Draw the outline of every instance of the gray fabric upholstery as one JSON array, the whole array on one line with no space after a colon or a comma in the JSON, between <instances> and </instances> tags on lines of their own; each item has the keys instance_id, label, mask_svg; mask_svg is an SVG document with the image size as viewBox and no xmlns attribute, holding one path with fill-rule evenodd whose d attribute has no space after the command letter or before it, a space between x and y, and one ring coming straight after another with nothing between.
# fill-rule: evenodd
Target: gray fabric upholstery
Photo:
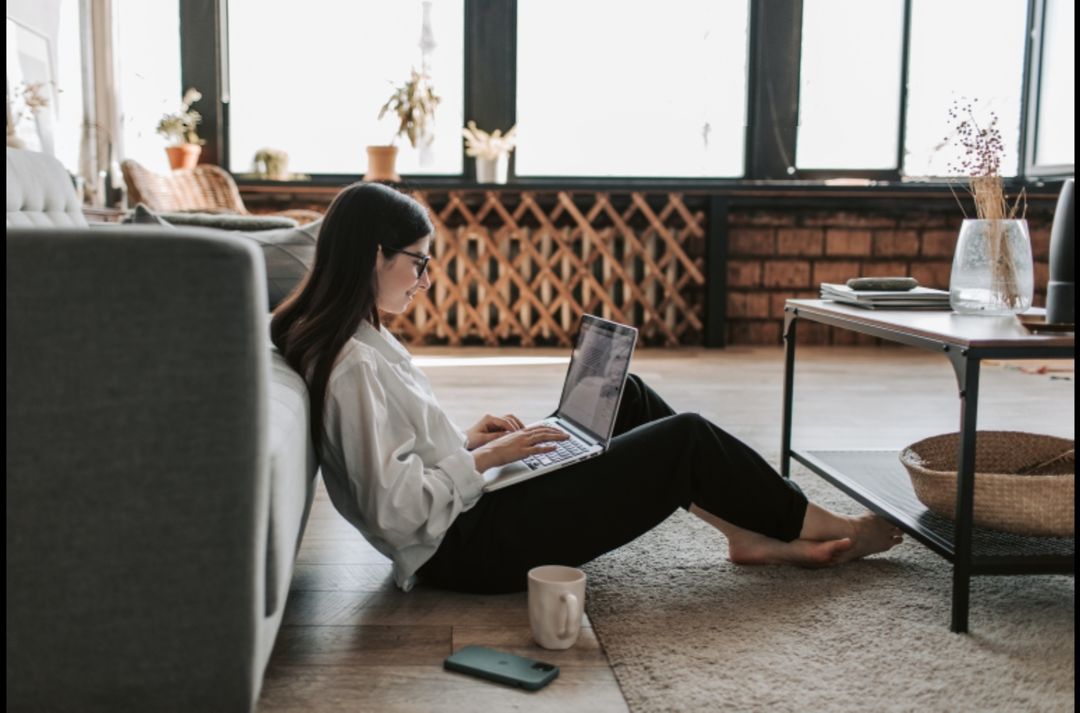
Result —
<instances>
[{"instance_id":1,"label":"gray fabric upholstery","mask_svg":"<svg viewBox=\"0 0 1080 713\"><path fill-rule=\"evenodd\" d=\"M126 214L121 222L123 224L150 225L155 225L161 227L174 227L173 225L158 214L152 211L144 203L138 203L133 210Z\"/></svg>"},{"instance_id":2,"label":"gray fabric upholstery","mask_svg":"<svg viewBox=\"0 0 1080 713\"><path fill-rule=\"evenodd\" d=\"M107 711L252 711L281 621L296 554L314 493L315 461L310 441L307 392L303 381L268 344L265 271L261 254L251 242L220 231L117 226L109 229L9 228L7 232L7 704L8 710Z\"/></svg>"},{"instance_id":3,"label":"gray fabric upholstery","mask_svg":"<svg viewBox=\"0 0 1080 713\"><path fill-rule=\"evenodd\" d=\"M257 242L263 253L267 277L269 310L273 310L293 289L303 278L313 263L318 236L323 218L307 224L282 229L235 233L239 236ZM140 202L131 214L131 222L137 224L154 225L162 227L173 227L168 215L155 213Z\"/></svg>"},{"instance_id":4,"label":"gray fabric upholstery","mask_svg":"<svg viewBox=\"0 0 1080 713\"><path fill-rule=\"evenodd\" d=\"M124 223L139 223L154 222L148 219L152 216L162 219L172 225L185 225L195 227L206 227L237 231L259 231L284 228L296 227L299 223L291 218L279 216L243 215L220 213L190 212L176 212L154 213L144 204L139 203L135 210L124 218Z\"/></svg>"},{"instance_id":5,"label":"gray fabric upholstery","mask_svg":"<svg viewBox=\"0 0 1080 713\"><path fill-rule=\"evenodd\" d=\"M269 404L270 503L266 559L266 600L263 616L274 621L274 632L280 622L291 580L295 558L314 495L315 454L309 439L310 426L307 387L303 380L276 350L272 353ZM262 649L259 653L260 671L264 669L271 652L273 636L261 638Z\"/></svg>"},{"instance_id":6,"label":"gray fabric upholstery","mask_svg":"<svg viewBox=\"0 0 1080 713\"><path fill-rule=\"evenodd\" d=\"M6 227L85 227L87 223L78 200L72 180L61 163L53 157L41 153L20 149L8 148L6 181L7 205Z\"/></svg>"},{"instance_id":7,"label":"gray fabric upholstery","mask_svg":"<svg viewBox=\"0 0 1080 713\"><path fill-rule=\"evenodd\" d=\"M295 228L261 231L249 233L245 236L258 244L264 256L267 280L269 308L273 309L283 300L304 277L314 262L317 240L323 219L321 218L315 221Z\"/></svg>"}]
</instances>

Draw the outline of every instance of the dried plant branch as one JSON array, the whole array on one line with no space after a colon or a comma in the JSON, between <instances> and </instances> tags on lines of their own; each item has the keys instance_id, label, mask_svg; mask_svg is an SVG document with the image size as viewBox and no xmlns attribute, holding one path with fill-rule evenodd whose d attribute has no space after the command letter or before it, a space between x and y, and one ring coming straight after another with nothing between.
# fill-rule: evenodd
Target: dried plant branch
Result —
<instances>
[{"instance_id":1,"label":"dried plant branch","mask_svg":"<svg viewBox=\"0 0 1080 713\"><path fill-rule=\"evenodd\" d=\"M14 99L22 101L22 108L15 120L35 117L41 110L49 107L49 98L45 88L46 82L24 82L19 83L12 93Z\"/></svg>"},{"instance_id":2,"label":"dried plant branch","mask_svg":"<svg viewBox=\"0 0 1080 713\"><path fill-rule=\"evenodd\" d=\"M478 128L474 120L470 120L461 132L466 140L466 154L471 157L477 157L491 160L495 160L504 155L508 155L516 147L516 125L504 134L498 128L490 134Z\"/></svg>"},{"instance_id":3,"label":"dried plant branch","mask_svg":"<svg viewBox=\"0 0 1080 713\"><path fill-rule=\"evenodd\" d=\"M985 127L980 126L975 116L973 104L977 99L966 103L956 100L949 110L949 117L953 120L956 139L964 151L958 163L948 167L970 177L968 191L973 197L977 219L989 221L988 236L991 266L991 291L999 296L1008 305L1015 308L1021 304L1022 299L1018 291L1015 260L1009 245L1004 219L1014 219L1022 200L1026 216L1026 196L1022 190L1010 208L1000 173L1001 160L1004 154L1004 146L996 113L989 111L990 121ZM966 220L968 215L960 204Z\"/></svg>"},{"instance_id":4,"label":"dried plant branch","mask_svg":"<svg viewBox=\"0 0 1080 713\"><path fill-rule=\"evenodd\" d=\"M960 209L964 219L968 219L967 211L964 207L963 203L960 199L953 187L952 181L948 181L947 185L950 190Z\"/></svg>"},{"instance_id":5,"label":"dried plant branch","mask_svg":"<svg viewBox=\"0 0 1080 713\"><path fill-rule=\"evenodd\" d=\"M196 88L189 88L182 97L180 112L163 115L157 127L157 133L172 141L172 145L191 144L203 144L206 142L198 136L197 126L202 120L201 114L189 107L203 97Z\"/></svg>"},{"instance_id":6,"label":"dried plant branch","mask_svg":"<svg viewBox=\"0 0 1080 713\"><path fill-rule=\"evenodd\" d=\"M427 131L434 120L435 110L442 99L434 93L428 76L412 68L410 78L406 83L397 88L378 114L378 118L382 119L388 112L394 112L399 117L399 126L392 140L392 144L398 136L405 135L413 148L417 147L418 141L426 136L429 144L435 138Z\"/></svg>"}]
</instances>

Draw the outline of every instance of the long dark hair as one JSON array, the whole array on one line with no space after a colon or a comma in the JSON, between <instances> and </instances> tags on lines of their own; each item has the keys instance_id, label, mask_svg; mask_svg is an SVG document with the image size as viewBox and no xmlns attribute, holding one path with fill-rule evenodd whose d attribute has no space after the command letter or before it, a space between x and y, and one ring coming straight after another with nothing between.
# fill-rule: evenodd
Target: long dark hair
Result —
<instances>
[{"instance_id":1,"label":"long dark hair","mask_svg":"<svg viewBox=\"0 0 1080 713\"><path fill-rule=\"evenodd\" d=\"M425 209L413 199L381 184L355 183L343 189L333 200L320 229L313 266L302 281L274 311L270 327L272 341L290 365L305 379L309 390L311 432L316 452L320 451L324 408L329 379L337 356L365 318L377 328L381 327L377 305L376 257L380 245L389 249L403 249L432 233L434 229Z\"/></svg>"}]
</instances>

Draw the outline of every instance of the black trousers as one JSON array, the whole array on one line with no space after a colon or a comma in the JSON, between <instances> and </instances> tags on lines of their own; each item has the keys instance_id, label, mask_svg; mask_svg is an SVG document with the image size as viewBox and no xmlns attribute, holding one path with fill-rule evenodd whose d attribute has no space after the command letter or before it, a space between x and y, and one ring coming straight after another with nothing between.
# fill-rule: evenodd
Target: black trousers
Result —
<instances>
[{"instance_id":1,"label":"black trousers","mask_svg":"<svg viewBox=\"0 0 1080 713\"><path fill-rule=\"evenodd\" d=\"M629 375L610 448L599 457L482 496L473 508L457 517L434 556L417 573L422 582L454 590L481 593L502 593L526 590L528 570L538 565L556 564L578 566L639 537L669 517L678 508L694 505L739 527L785 541L795 540L801 529L808 500L793 482L782 477L756 451L697 414L677 414L639 376Z\"/></svg>"}]
</instances>

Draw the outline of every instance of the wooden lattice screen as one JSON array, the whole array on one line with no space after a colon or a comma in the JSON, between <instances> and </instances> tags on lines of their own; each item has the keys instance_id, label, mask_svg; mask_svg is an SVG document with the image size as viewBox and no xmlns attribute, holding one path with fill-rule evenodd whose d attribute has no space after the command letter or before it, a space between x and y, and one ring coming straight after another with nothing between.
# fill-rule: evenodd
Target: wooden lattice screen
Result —
<instances>
[{"instance_id":1,"label":"wooden lattice screen","mask_svg":"<svg viewBox=\"0 0 1080 713\"><path fill-rule=\"evenodd\" d=\"M460 191L416 191L411 194L429 209L437 231L431 264L433 288L418 294L409 310L387 326L409 344L570 345L581 315L591 313L638 327L643 343L670 346L703 344L705 315L705 279L706 213L703 201L696 206L681 194Z\"/></svg>"}]
</instances>

